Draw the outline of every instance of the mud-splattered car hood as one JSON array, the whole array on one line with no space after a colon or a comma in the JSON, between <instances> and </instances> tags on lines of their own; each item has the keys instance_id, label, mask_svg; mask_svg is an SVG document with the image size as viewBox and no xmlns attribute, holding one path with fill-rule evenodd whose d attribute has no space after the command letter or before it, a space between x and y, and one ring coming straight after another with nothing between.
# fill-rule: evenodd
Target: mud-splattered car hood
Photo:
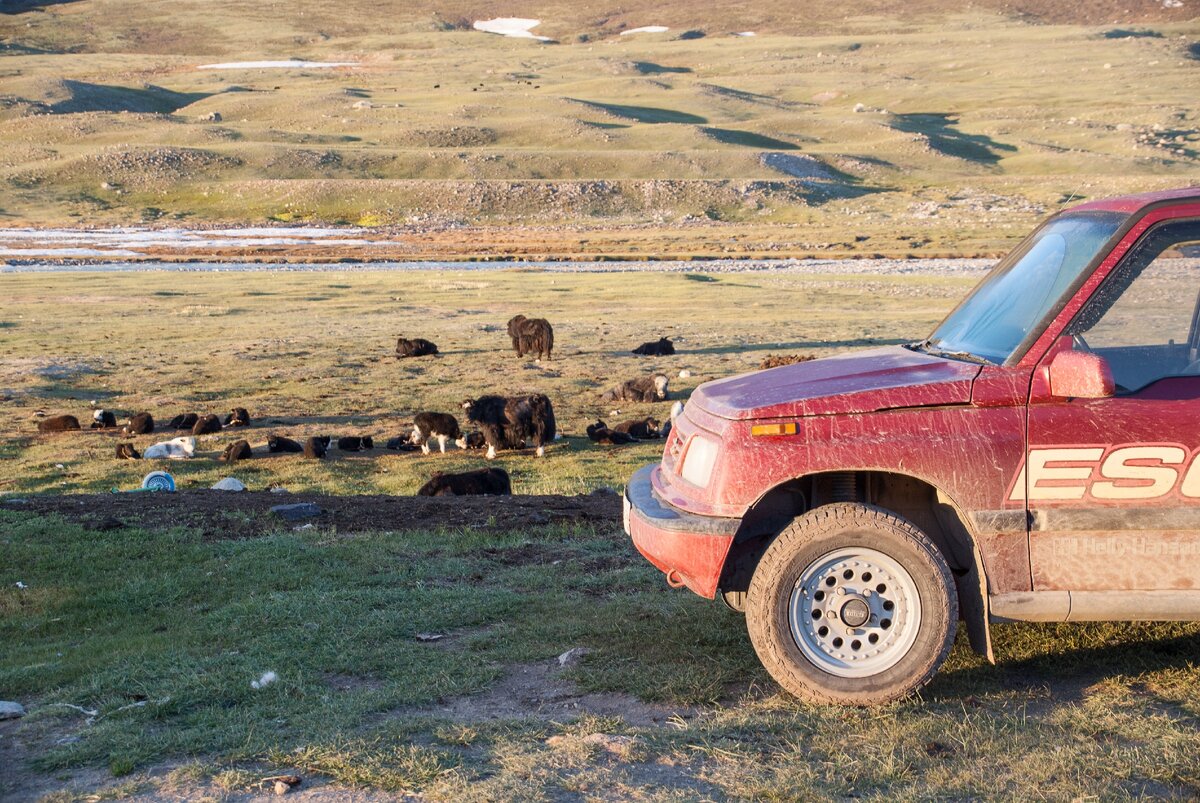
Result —
<instances>
[{"instance_id":1,"label":"mud-splattered car hood","mask_svg":"<svg viewBox=\"0 0 1200 803\"><path fill-rule=\"evenodd\" d=\"M888 409L963 404L970 403L972 382L981 369L980 365L933 356L898 346L853 353L746 374L706 383L697 389L689 402L713 414L729 419L774 418L814 415L865 413Z\"/></svg>"}]
</instances>

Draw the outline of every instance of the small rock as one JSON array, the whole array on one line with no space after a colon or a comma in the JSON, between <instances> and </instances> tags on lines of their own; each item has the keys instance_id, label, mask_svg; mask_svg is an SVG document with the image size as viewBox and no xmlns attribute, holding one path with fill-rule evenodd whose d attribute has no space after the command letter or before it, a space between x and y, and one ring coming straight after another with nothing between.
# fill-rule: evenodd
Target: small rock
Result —
<instances>
[{"instance_id":1,"label":"small rock","mask_svg":"<svg viewBox=\"0 0 1200 803\"><path fill-rule=\"evenodd\" d=\"M297 531L297 532L310 530L315 529L314 524L310 522L293 528L293 531Z\"/></svg>"},{"instance_id":2,"label":"small rock","mask_svg":"<svg viewBox=\"0 0 1200 803\"><path fill-rule=\"evenodd\" d=\"M223 479L211 486L213 490L238 492L246 490L246 486L236 478L228 477Z\"/></svg>"},{"instance_id":3,"label":"small rock","mask_svg":"<svg viewBox=\"0 0 1200 803\"><path fill-rule=\"evenodd\" d=\"M295 521L320 515L322 510L317 504L310 502L302 502L304 503L287 504L274 506L270 508L270 512L280 516L285 519L291 521Z\"/></svg>"},{"instance_id":4,"label":"small rock","mask_svg":"<svg viewBox=\"0 0 1200 803\"><path fill-rule=\"evenodd\" d=\"M576 665L583 657L592 651L585 647L577 647L569 650L558 656L558 662L561 667L567 667Z\"/></svg>"},{"instance_id":5,"label":"small rock","mask_svg":"<svg viewBox=\"0 0 1200 803\"><path fill-rule=\"evenodd\" d=\"M26 712L22 705L18 703L9 701L0 701L0 720L16 719L24 716Z\"/></svg>"},{"instance_id":6,"label":"small rock","mask_svg":"<svg viewBox=\"0 0 1200 803\"><path fill-rule=\"evenodd\" d=\"M373 108L373 104L368 100L359 100L352 105L352 108L357 109L369 109Z\"/></svg>"},{"instance_id":7,"label":"small rock","mask_svg":"<svg viewBox=\"0 0 1200 803\"><path fill-rule=\"evenodd\" d=\"M418 633L415 637L418 641L425 642L435 642L446 638L445 634L435 633Z\"/></svg>"},{"instance_id":8,"label":"small rock","mask_svg":"<svg viewBox=\"0 0 1200 803\"><path fill-rule=\"evenodd\" d=\"M276 494L286 494L291 492L283 487L271 487L269 492Z\"/></svg>"},{"instance_id":9,"label":"small rock","mask_svg":"<svg viewBox=\"0 0 1200 803\"><path fill-rule=\"evenodd\" d=\"M25 589L29 587L26 584L21 581L17 581L15 584L16 588L21 589Z\"/></svg>"},{"instance_id":10,"label":"small rock","mask_svg":"<svg viewBox=\"0 0 1200 803\"><path fill-rule=\"evenodd\" d=\"M256 690L264 688L278 680L278 675L273 671L267 671L257 680L251 682L251 687Z\"/></svg>"},{"instance_id":11,"label":"small rock","mask_svg":"<svg viewBox=\"0 0 1200 803\"><path fill-rule=\"evenodd\" d=\"M282 780L276 780L274 784L274 791L276 795L284 795L290 792L291 788L287 783Z\"/></svg>"},{"instance_id":12,"label":"small rock","mask_svg":"<svg viewBox=\"0 0 1200 803\"><path fill-rule=\"evenodd\" d=\"M550 523L550 518L542 513L534 512L528 516L527 521L530 525L544 525Z\"/></svg>"},{"instance_id":13,"label":"small rock","mask_svg":"<svg viewBox=\"0 0 1200 803\"><path fill-rule=\"evenodd\" d=\"M684 379L691 377L692 375L691 371L687 369L683 369L679 371L678 376L679 378Z\"/></svg>"},{"instance_id":14,"label":"small rock","mask_svg":"<svg viewBox=\"0 0 1200 803\"><path fill-rule=\"evenodd\" d=\"M856 113L862 113L866 111L866 106L862 103L856 103L852 110Z\"/></svg>"}]
</instances>

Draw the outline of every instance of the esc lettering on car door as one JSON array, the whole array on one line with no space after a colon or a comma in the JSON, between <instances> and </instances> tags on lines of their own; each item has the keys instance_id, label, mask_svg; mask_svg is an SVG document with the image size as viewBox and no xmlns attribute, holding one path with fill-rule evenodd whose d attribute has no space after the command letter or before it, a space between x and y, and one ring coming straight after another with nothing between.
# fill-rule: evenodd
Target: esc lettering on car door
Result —
<instances>
[{"instance_id":1,"label":"esc lettering on car door","mask_svg":"<svg viewBox=\"0 0 1200 803\"><path fill-rule=\"evenodd\" d=\"M1025 498L1030 512L1030 556L1034 591L1104 591L1196 589L1200 583L1200 346L1200 218L1162 222L1146 232L1072 320L1064 337L1042 363L1047 366L1064 349L1095 356L1075 361L1112 372L1112 394L1098 398L1063 398L1035 379L1029 405L1029 446L1024 468L1014 482L1009 499Z\"/></svg>"}]
</instances>

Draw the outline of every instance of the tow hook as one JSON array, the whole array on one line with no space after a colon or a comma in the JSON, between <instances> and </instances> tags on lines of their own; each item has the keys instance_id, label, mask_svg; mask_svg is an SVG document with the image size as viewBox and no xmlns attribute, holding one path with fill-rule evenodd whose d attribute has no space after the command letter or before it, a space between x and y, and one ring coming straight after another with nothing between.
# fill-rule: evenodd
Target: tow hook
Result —
<instances>
[{"instance_id":1,"label":"tow hook","mask_svg":"<svg viewBox=\"0 0 1200 803\"><path fill-rule=\"evenodd\" d=\"M666 581L669 586L674 589L682 588L686 584L682 577L677 570L673 569L666 573Z\"/></svg>"}]
</instances>

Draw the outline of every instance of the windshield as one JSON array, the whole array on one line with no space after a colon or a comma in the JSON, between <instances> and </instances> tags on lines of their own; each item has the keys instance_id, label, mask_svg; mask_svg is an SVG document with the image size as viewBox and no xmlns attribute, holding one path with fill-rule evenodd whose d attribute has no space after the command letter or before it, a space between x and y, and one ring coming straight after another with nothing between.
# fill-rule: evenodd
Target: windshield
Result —
<instances>
[{"instance_id":1,"label":"windshield","mask_svg":"<svg viewBox=\"0 0 1200 803\"><path fill-rule=\"evenodd\" d=\"M1051 313L1059 310L1082 273L1117 230L1125 218L1122 214L1093 212L1062 216L1049 221L996 266L984 280L937 328L928 340L913 347L924 351L1000 364L1005 362L1033 330Z\"/></svg>"}]
</instances>

